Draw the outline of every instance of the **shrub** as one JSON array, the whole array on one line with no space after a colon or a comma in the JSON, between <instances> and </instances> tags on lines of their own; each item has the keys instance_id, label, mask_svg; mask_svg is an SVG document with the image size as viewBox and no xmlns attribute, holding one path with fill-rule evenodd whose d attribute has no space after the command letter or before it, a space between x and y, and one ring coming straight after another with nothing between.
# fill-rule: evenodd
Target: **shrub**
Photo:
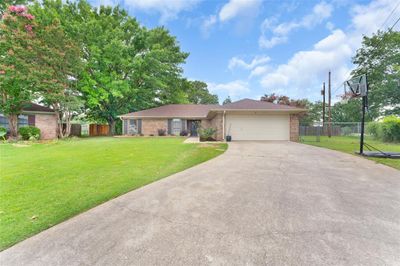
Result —
<instances>
[{"instance_id":1,"label":"shrub","mask_svg":"<svg viewBox=\"0 0 400 266\"><path fill-rule=\"evenodd\" d=\"M166 136L166 129L158 129L158 136Z\"/></svg>"},{"instance_id":2,"label":"shrub","mask_svg":"<svg viewBox=\"0 0 400 266\"><path fill-rule=\"evenodd\" d=\"M215 128L199 128L198 131L200 137L200 141L215 141L215 140L214 136L217 131Z\"/></svg>"},{"instance_id":3,"label":"shrub","mask_svg":"<svg viewBox=\"0 0 400 266\"><path fill-rule=\"evenodd\" d=\"M40 139L40 129L36 127L32 126L27 126L29 127L20 127L18 131L21 136L23 140L36 140Z\"/></svg>"},{"instance_id":4,"label":"shrub","mask_svg":"<svg viewBox=\"0 0 400 266\"><path fill-rule=\"evenodd\" d=\"M0 139L5 140L6 140L7 130L6 128L2 127L0 127Z\"/></svg>"},{"instance_id":5,"label":"shrub","mask_svg":"<svg viewBox=\"0 0 400 266\"><path fill-rule=\"evenodd\" d=\"M371 122L367 124L366 131L369 134L374 138L377 139L381 139L382 135L381 128L381 123L379 122Z\"/></svg>"},{"instance_id":6,"label":"shrub","mask_svg":"<svg viewBox=\"0 0 400 266\"><path fill-rule=\"evenodd\" d=\"M399 142L400 140L400 118L393 115L392 116L388 116L384 118L381 124L382 138L383 141L388 142Z\"/></svg>"},{"instance_id":7,"label":"shrub","mask_svg":"<svg viewBox=\"0 0 400 266\"><path fill-rule=\"evenodd\" d=\"M183 130L180 132L180 136L188 136L189 132L187 130Z\"/></svg>"}]
</instances>

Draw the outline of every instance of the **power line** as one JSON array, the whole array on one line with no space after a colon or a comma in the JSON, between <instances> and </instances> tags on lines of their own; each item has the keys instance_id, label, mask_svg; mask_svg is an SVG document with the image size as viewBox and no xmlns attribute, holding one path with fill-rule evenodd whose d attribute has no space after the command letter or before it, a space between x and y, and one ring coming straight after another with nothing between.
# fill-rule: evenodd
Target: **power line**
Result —
<instances>
[{"instance_id":1,"label":"power line","mask_svg":"<svg viewBox=\"0 0 400 266\"><path fill-rule=\"evenodd\" d=\"M399 17L396 22L395 22L391 28L389 28L389 31L391 31L400 20L400 17Z\"/></svg>"},{"instance_id":2,"label":"power line","mask_svg":"<svg viewBox=\"0 0 400 266\"><path fill-rule=\"evenodd\" d=\"M394 12L400 5L400 0L398 3L388 16L385 21L382 25L381 28L384 26L390 17ZM344 82L350 78L351 78L351 72L346 79L339 85L337 87L334 91L333 94L335 95L338 90L343 86ZM396 25L400 20L400 16L395 22L388 30L389 31L391 31ZM382 40L383 39L378 39L378 45ZM378 30L379 32L379 27Z\"/></svg>"},{"instance_id":3,"label":"power line","mask_svg":"<svg viewBox=\"0 0 400 266\"><path fill-rule=\"evenodd\" d=\"M383 28L386 23L387 23L389 19L397 8L400 6L400 0L398 3L390 13L380 28Z\"/></svg>"}]
</instances>

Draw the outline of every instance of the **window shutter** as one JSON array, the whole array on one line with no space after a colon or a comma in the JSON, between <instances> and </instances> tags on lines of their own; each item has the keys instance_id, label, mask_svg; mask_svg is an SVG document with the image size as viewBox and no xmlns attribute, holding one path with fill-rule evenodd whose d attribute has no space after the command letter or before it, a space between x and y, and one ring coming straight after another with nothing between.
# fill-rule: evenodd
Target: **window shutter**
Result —
<instances>
[{"instance_id":1,"label":"window shutter","mask_svg":"<svg viewBox=\"0 0 400 266\"><path fill-rule=\"evenodd\" d=\"M182 128L181 126L182 130L186 130L186 120L184 119L182 119Z\"/></svg>"},{"instance_id":2,"label":"window shutter","mask_svg":"<svg viewBox=\"0 0 400 266\"><path fill-rule=\"evenodd\" d=\"M138 119L137 122L138 134L141 134L142 132L142 119Z\"/></svg>"},{"instance_id":3,"label":"window shutter","mask_svg":"<svg viewBox=\"0 0 400 266\"><path fill-rule=\"evenodd\" d=\"M35 126L35 115L28 115L28 125L31 126Z\"/></svg>"},{"instance_id":4,"label":"window shutter","mask_svg":"<svg viewBox=\"0 0 400 266\"><path fill-rule=\"evenodd\" d=\"M172 119L168 119L168 130L167 130L169 135L173 134L172 133Z\"/></svg>"}]
</instances>

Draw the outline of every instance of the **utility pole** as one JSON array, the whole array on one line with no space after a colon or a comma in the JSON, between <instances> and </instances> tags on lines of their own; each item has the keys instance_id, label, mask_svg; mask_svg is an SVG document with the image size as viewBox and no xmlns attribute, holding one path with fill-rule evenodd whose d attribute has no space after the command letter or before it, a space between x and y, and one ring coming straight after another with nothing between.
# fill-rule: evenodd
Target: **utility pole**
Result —
<instances>
[{"instance_id":1,"label":"utility pole","mask_svg":"<svg viewBox=\"0 0 400 266\"><path fill-rule=\"evenodd\" d=\"M328 78L328 136L330 139L332 132L331 115L331 71L329 71Z\"/></svg>"},{"instance_id":2,"label":"utility pole","mask_svg":"<svg viewBox=\"0 0 400 266\"><path fill-rule=\"evenodd\" d=\"M323 126L324 128L325 118L325 104L326 106L325 99L325 82L323 82L323 87L321 91L321 95L323 96L322 113L322 118Z\"/></svg>"}]
</instances>

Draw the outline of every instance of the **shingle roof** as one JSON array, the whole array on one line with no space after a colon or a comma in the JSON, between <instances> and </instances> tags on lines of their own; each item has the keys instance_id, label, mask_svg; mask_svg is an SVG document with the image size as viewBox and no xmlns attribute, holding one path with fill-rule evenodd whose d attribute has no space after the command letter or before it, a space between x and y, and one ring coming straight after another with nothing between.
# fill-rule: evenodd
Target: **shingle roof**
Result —
<instances>
[{"instance_id":1,"label":"shingle roof","mask_svg":"<svg viewBox=\"0 0 400 266\"><path fill-rule=\"evenodd\" d=\"M54 111L54 110L48 107L47 107L33 103L27 103L23 108L22 110L26 112L49 112L53 113Z\"/></svg>"},{"instance_id":2,"label":"shingle roof","mask_svg":"<svg viewBox=\"0 0 400 266\"><path fill-rule=\"evenodd\" d=\"M269 102L249 99L246 98L235 102L223 105L223 109L230 110L242 110L240 109L247 110L298 110L299 108L287 105L277 104Z\"/></svg>"},{"instance_id":3,"label":"shingle roof","mask_svg":"<svg viewBox=\"0 0 400 266\"><path fill-rule=\"evenodd\" d=\"M149 109L130 113L119 116L122 117L149 117L153 118L162 117L175 118L173 117L182 118L206 118L210 111L237 110L248 110L271 111L286 111L284 110L297 112L306 110L295 107L286 105L276 104L268 102L248 99L244 99L232 103L223 105L179 104L172 104Z\"/></svg>"},{"instance_id":4,"label":"shingle roof","mask_svg":"<svg viewBox=\"0 0 400 266\"><path fill-rule=\"evenodd\" d=\"M189 118L194 117L199 118L206 117L210 109L216 109L220 108L220 105L214 105L192 104L169 104L171 105L166 105L158 107L140 111L129 113L120 116L123 117L167 117L171 118L176 117Z\"/></svg>"}]
</instances>

